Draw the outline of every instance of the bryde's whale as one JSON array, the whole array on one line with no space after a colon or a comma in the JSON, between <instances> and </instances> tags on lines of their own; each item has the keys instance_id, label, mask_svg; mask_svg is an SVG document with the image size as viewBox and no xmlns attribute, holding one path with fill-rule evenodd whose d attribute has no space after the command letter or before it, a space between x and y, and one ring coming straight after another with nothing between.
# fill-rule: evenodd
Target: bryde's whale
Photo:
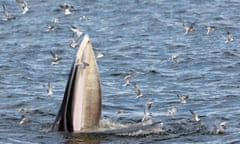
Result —
<instances>
[{"instance_id":1,"label":"bryde's whale","mask_svg":"<svg viewBox=\"0 0 240 144\"><path fill-rule=\"evenodd\" d=\"M53 125L53 129L61 131L65 131L72 132L92 130L98 128L101 112L101 93L100 80L99 76L98 69L92 46L88 35L85 35L83 39L71 68L71 71L68 80L63 100L55 121Z\"/></svg>"},{"instance_id":2,"label":"bryde's whale","mask_svg":"<svg viewBox=\"0 0 240 144\"><path fill-rule=\"evenodd\" d=\"M86 133L91 134L110 134L125 135L130 134L132 135L144 131L148 133L159 131L162 131L162 123L158 122L149 124L137 124L131 127L119 129L99 131L99 123L101 115L102 104L101 99L101 93L100 76L99 76L97 63L95 58L93 48L88 35L85 35L82 41L78 50L74 61L72 65L69 77L67 83L62 103L60 109L52 126L52 130L72 132Z\"/></svg>"}]
</instances>

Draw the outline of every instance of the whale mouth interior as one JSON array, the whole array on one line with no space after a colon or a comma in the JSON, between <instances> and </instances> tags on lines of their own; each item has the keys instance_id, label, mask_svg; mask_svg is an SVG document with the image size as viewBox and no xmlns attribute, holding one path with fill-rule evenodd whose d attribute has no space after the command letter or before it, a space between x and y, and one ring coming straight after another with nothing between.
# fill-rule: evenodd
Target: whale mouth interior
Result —
<instances>
[{"instance_id":1,"label":"whale mouth interior","mask_svg":"<svg viewBox=\"0 0 240 144\"><path fill-rule=\"evenodd\" d=\"M70 72L69 77L68 83L67 83L65 92L63 101L55 121L53 125L52 130L58 129L56 130L62 131L66 130L71 132L73 131L73 127L72 123L66 123L66 121L72 121L72 104L74 85L74 80L76 77L76 72L77 67L73 64L72 63L72 67Z\"/></svg>"}]
</instances>

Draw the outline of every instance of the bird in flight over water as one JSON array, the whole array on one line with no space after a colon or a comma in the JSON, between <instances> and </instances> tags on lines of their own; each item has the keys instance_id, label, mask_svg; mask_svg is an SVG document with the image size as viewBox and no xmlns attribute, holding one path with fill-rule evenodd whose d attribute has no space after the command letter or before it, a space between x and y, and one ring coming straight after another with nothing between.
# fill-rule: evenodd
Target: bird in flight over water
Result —
<instances>
[{"instance_id":1,"label":"bird in flight over water","mask_svg":"<svg viewBox=\"0 0 240 144\"><path fill-rule=\"evenodd\" d=\"M22 14L26 14L29 10L28 6L26 2L22 0L16 0L17 4L18 2L22 9Z\"/></svg>"},{"instance_id":2,"label":"bird in flight over water","mask_svg":"<svg viewBox=\"0 0 240 144\"><path fill-rule=\"evenodd\" d=\"M17 18L15 17L10 17L6 7L4 3L2 3L3 8L4 12L4 16L5 16L3 20L6 21L13 20Z\"/></svg>"}]
</instances>

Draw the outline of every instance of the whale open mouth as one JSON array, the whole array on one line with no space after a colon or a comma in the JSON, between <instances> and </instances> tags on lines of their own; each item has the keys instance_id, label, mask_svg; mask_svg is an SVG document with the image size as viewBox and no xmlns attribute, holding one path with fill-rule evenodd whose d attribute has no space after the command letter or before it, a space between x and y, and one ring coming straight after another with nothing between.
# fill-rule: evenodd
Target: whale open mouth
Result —
<instances>
[{"instance_id":1,"label":"whale open mouth","mask_svg":"<svg viewBox=\"0 0 240 144\"><path fill-rule=\"evenodd\" d=\"M111 134L124 136L134 136L144 134L150 134L154 132L162 132L162 123L158 122L144 125L142 123L134 125L130 127L123 128L109 129L101 131L101 127L99 130L99 125L101 114L101 93L100 80L96 61L91 43L89 37L85 35L78 50L74 61L71 67L71 69L67 83L62 103L60 109L52 126L52 130L74 132L85 134L101 134L106 135Z\"/></svg>"},{"instance_id":2,"label":"whale open mouth","mask_svg":"<svg viewBox=\"0 0 240 144\"><path fill-rule=\"evenodd\" d=\"M92 46L88 35L85 35L82 41L78 50L74 61L72 65L71 69L67 83L63 100L55 121L52 128L53 130L73 132L94 130L94 129L98 128L100 118L101 114L101 93L100 80L99 76L98 69Z\"/></svg>"}]
</instances>

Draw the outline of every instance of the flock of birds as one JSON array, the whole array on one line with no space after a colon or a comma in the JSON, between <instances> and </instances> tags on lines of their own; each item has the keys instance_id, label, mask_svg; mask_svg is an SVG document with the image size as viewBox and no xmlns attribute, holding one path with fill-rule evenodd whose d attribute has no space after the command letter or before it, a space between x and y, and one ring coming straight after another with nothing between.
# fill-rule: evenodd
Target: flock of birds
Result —
<instances>
[{"instance_id":1,"label":"flock of birds","mask_svg":"<svg viewBox=\"0 0 240 144\"><path fill-rule=\"evenodd\" d=\"M85 34L76 26L71 24L70 29L73 33L73 35L71 39L71 43L69 44L71 48L75 48L80 45L81 39L80 39L83 34ZM50 53L52 57L51 65L55 65L59 64L62 58L60 57L61 51L55 51L51 50ZM75 8L70 4L65 3L61 5L58 6L64 11L64 15L68 15L72 14L71 9ZM11 17L8 12L6 5L3 2L2 4L4 13L4 18L1 20L7 21L14 20L17 18L15 17ZM16 2L20 5L22 10L22 14L26 14L29 10L28 6L27 1L20 0L16 0ZM49 81L47 88L47 95L52 95L53 93L51 84ZM105 55L96 49L94 49L98 58L101 58ZM55 27L51 25L52 26L48 26L46 31L48 32L56 30L55 29ZM88 20L88 17L86 16L80 16L80 20ZM55 23L59 23L59 19L57 18L56 18L52 21ZM88 64L84 63L82 64L78 64L83 67L84 67Z\"/></svg>"},{"instance_id":2,"label":"flock of birds","mask_svg":"<svg viewBox=\"0 0 240 144\"><path fill-rule=\"evenodd\" d=\"M152 124L152 114L150 110L153 103L153 99L152 98L148 98L145 104L144 113L144 115L141 121L143 124L144 125L148 124ZM128 86L133 86L136 92L136 99L140 98L144 96L140 89L136 84L136 83L131 82L130 79L133 78L133 75L129 74L124 77L124 82L123 86L127 87ZM215 134L219 134L224 132L226 128L226 121L222 122L218 125L215 128L214 132ZM189 112L191 113L193 121L199 123L201 119L197 113L190 109ZM178 98L180 103L183 104L189 103L188 102L189 98L188 94L187 96L183 96L177 95ZM168 116L173 117L177 111L177 107L175 106L174 106L168 109ZM124 110L121 110L117 111L117 114L120 114L125 112ZM163 123L160 124L163 125Z\"/></svg>"},{"instance_id":3,"label":"flock of birds","mask_svg":"<svg viewBox=\"0 0 240 144\"><path fill-rule=\"evenodd\" d=\"M184 34L186 35L192 32L193 32L195 24L196 23L189 23L185 22L184 24L183 22L183 26L185 30ZM216 29L216 27L212 25L205 25L205 29L207 30L206 34L209 35L210 33L215 31ZM226 43L233 41L234 41L234 38L231 32L227 31L226 35L225 42ZM176 62L174 63L179 63L178 57L177 55L173 55L168 59L170 60Z\"/></svg>"},{"instance_id":4,"label":"flock of birds","mask_svg":"<svg viewBox=\"0 0 240 144\"><path fill-rule=\"evenodd\" d=\"M84 33L76 26L71 24L70 29L73 33L70 44L69 44L71 48L76 48L80 45L81 39L81 37ZM60 56L61 52L62 51L55 51L51 50L50 52L52 59L51 63L52 65L56 65L60 63L62 59ZM31 10L28 6L28 2L31 0L26 1L22 0L16 0L16 1L19 5L21 7L22 13L23 15L27 13ZM2 4L4 15L3 21L9 21L16 20L16 17L12 17L9 13L7 7L7 6L3 1ZM71 10L74 8L71 4L63 3L65 4L59 5L59 8L63 10L65 16L68 15L72 14ZM21 107L20 112L23 113L20 121L19 124L24 124L30 122L29 117L28 119L25 115L25 113L29 113L32 111ZM48 82L47 86L43 86L47 89L47 96L51 96L53 93L52 83ZM81 68L83 69L90 65L84 62L78 62L77 65ZM97 56L95 57L100 58L101 58L105 55L98 50L94 48L94 50ZM53 31L55 30L55 26L48 26L46 31L49 32ZM88 17L86 16L80 16L80 20L88 20ZM60 22L61 21L57 18L56 17L53 21L55 24Z\"/></svg>"},{"instance_id":5,"label":"flock of birds","mask_svg":"<svg viewBox=\"0 0 240 144\"><path fill-rule=\"evenodd\" d=\"M71 25L70 29L73 33L73 34L70 45L71 48L75 48L81 43L80 38L83 34L83 33L77 26ZM144 111L144 115L141 121L145 124L148 123L152 123L152 114L150 110L152 105L153 101L152 99L148 99L145 105ZM133 76L131 74L124 77L124 82L125 80L124 86L133 86L136 92L136 97L137 99L143 97L141 90L136 83L129 82L131 78L132 80ZM60 56L60 52L56 51L49 51L52 56L52 60L51 65L55 65L59 64L61 60ZM64 15L68 15L72 14L71 9L75 8L72 5L64 3L65 4L58 6L64 11ZM8 21L15 20L16 18L9 15L7 8L5 4L6 3L2 3L3 10L4 12L4 16L3 20ZM20 6L22 10L22 14L26 14L29 10L27 2L22 0L16 0L16 1ZM193 31L194 25L193 23L183 23L183 25L185 29L185 34L188 34ZM223 132L226 128L226 124L227 123L223 122L217 126L215 133L218 134ZM182 104L186 104L189 100L189 96L183 96L177 95L177 96ZM191 110L190 109L190 113L192 114L194 122L200 122L200 119L197 113ZM176 113L177 109L177 107L172 107L168 109L168 115L172 117ZM53 94L52 86L53 85L49 82L47 86L47 95L49 96ZM229 32L227 32L226 42L229 42L234 40L233 35ZM18 123L23 124L29 122L29 119L24 116L26 115L23 114L20 122ZM207 31L207 35L208 34L216 29L215 26L206 26ZM49 32L55 30L55 26L48 26L47 31ZM178 61L177 56L173 55L170 59L175 62L178 63ZM79 65L83 68L84 68L89 65L86 63L81 63L77 64ZM104 54L100 52L97 53L97 58L101 58L105 55ZM23 113L26 113L30 111L26 109L25 109L23 109L19 110ZM85 20L89 19L85 16L81 16L80 19ZM53 22L55 23L59 23L59 19L55 18ZM121 113L125 111L121 110L117 113Z\"/></svg>"},{"instance_id":6,"label":"flock of birds","mask_svg":"<svg viewBox=\"0 0 240 144\"><path fill-rule=\"evenodd\" d=\"M4 14L4 18L1 20L6 21L16 20L16 17L14 17L10 16L6 6L4 2L2 4ZM21 0L16 0L16 1L20 6L22 10L22 14L26 14L29 10L28 6L26 2ZM30 120L23 114L19 123L19 124L23 124L29 122ZM26 109L22 109L24 108L20 109L20 112L25 113L30 112L30 110Z\"/></svg>"},{"instance_id":7,"label":"flock of birds","mask_svg":"<svg viewBox=\"0 0 240 144\"><path fill-rule=\"evenodd\" d=\"M183 23L183 27L185 28L185 34L188 34L193 31L194 25L196 24L192 23ZM206 25L205 27L207 31L206 35L207 33L207 35L211 32L215 31L216 29L216 27L211 25ZM233 36L228 30L226 40L225 42L230 42L234 40Z\"/></svg>"},{"instance_id":8,"label":"flock of birds","mask_svg":"<svg viewBox=\"0 0 240 144\"><path fill-rule=\"evenodd\" d=\"M141 121L145 124L148 123L146 124L152 123L152 114L150 111L151 106L153 102L153 100L152 99L148 99L145 104L144 113L144 115ZM133 79L133 75L129 74L124 77L124 80L125 82L123 86L133 86L136 92L136 98L144 97L143 96L143 95L140 88L138 87L136 83L129 82L132 77ZM214 134L219 134L224 132L226 128L226 121L220 123L220 124L216 126ZM184 34L186 35L193 31L193 29L195 24L193 23L183 23L183 26L185 30ZM189 100L189 96L183 96L177 95L181 104L186 104L188 101ZM198 122L201 120L198 114L195 112L191 110L189 110L193 118L193 121ZM177 111L177 107L175 106L168 109L168 116L169 116L173 117L174 115ZM216 30L216 27L211 25L210 25L205 26L205 27L207 31L206 33L207 35ZM229 32L227 32L226 39L226 43L234 40L233 35ZM168 59L170 60L176 62L174 63L179 63L178 57L177 55L173 55ZM121 114L119 113L124 113L124 110L120 110L116 113Z\"/></svg>"}]
</instances>

